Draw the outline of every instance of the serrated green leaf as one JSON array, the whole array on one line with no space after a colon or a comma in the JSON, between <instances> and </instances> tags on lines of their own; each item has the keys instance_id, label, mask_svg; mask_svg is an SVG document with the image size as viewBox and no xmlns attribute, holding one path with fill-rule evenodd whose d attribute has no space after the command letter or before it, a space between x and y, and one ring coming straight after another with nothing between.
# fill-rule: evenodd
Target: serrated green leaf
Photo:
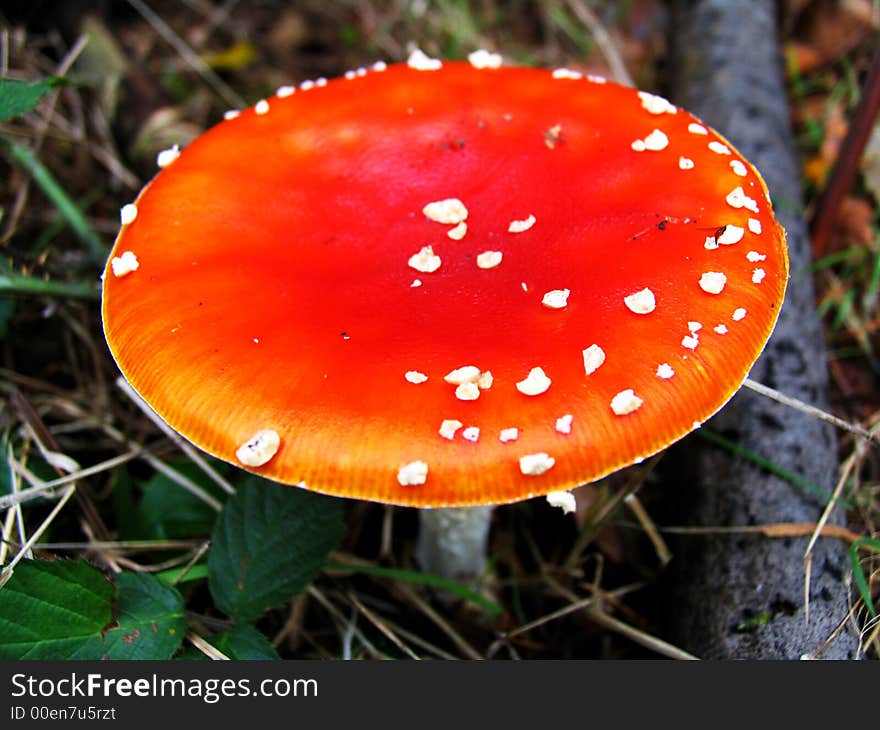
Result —
<instances>
[{"instance_id":1,"label":"serrated green leaf","mask_svg":"<svg viewBox=\"0 0 880 730\"><path fill-rule=\"evenodd\" d=\"M149 574L129 572L124 572L116 577L118 626L107 633L104 641L106 657L110 659L122 659L165 660L170 658L179 647L186 632L186 623L183 613L183 599L178 591Z\"/></svg>"},{"instance_id":2,"label":"serrated green leaf","mask_svg":"<svg viewBox=\"0 0 880 730\"><path fill-rule=\"evenodd\" d=\"M10 579L0 591L0 659L82 659L99 657L101 653L101 633L110 622L113 587L99 571L83 561L26 561L19 564Z\"/></svg>"},{"instance_id":3,"label":"serrated green leaf","mask_svg":"<svg viewBox=\"0 0 880 730\"><path fill-rule=\"evenodd\" d=\"M182 599L177 591L147 574L123 573L117 576L115 587L96 569L84 561L51 561L35 560L19 563L8 583L0 590L0 659L62 660L66 659L93 660L105 658L124 659L168 659L179 646L186 629ZM118 618L114 626L114 604Z\"/></svg>"},{"instance_id":4,"label":"serrated green leaf","mask_svg":"<svg viewBox=\"0 0 880 730\"><path fill-rule=\"evenodd\" d=\"M323 566L332 550L337 546L343 535L342 504L340 500L309 492L302 489L279 485L256 477L248 477L227 503L215 527L208 563L210 589L218 608L242 621L252 621L269 608L280 606L305 588Z\"/></svg>"},{"instance_id":5,"label":"serrated green leaf","mask_svg":"<svg viewBox=\"0 0 880 730\"><path fill-rule=\"evenodd\" d=\"M0 123L5 122L15 117L20 116L34 108L41 98L52 91L58 81L28 82L12 79L0 79Z\"/></svg>"},{"instance_id":6,"label":"serrated green leaf","mask_svg":"<svg viewBox=\"0 0 880 730\"><path fill-rule=\"evenodd\" d=\"M216 522L217 511L161 473L156 473L144 486L144 493L138 509L138 520L143 530L143 536L150 539L171 539L206 536ZM173 465L176 470L192 480L209 492L213 492L213 485L193 462L181 462Z\"/></svg>"},{"instance_id":7,"label":"serrated green leaf","mask_svg":"<svg viewBox=\"0 0 880 730\"><path fill-rule=\"evenodd\" d=\"M276 660L280 658L275 649L265 636L254 627L248 624L237 625L230 631L215 635L208 640L213 646L231 659L238 660Z\"/></svg>"}]
</instances>

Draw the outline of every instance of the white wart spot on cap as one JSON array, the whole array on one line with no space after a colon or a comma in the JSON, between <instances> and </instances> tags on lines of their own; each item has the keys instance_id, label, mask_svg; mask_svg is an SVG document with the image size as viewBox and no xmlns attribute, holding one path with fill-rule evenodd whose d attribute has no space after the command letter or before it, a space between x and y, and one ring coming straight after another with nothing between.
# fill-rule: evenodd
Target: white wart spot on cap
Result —
<instances>
[{"instance_id":1,"label":"white wart spot on cap","mask_svg":"<svg viewBox=\"0 0 880 730\"><path fill-rule=\"evenodd\" d=\"M747 195L742 187L738 186L731 191L726 197L726 201L730 206L738 209L745 208L757 214L758 210L756 201Z\"/></svg>"},{"instance_id":2,"label":"white wart spot on cap","mask_svg":"<svg viewBox=\"0 0 880 730\"><path fill-rule=\"evenodd\" d=\"M517 428L511 427L502 429L499 434L499 440L504 443L515 441L518 439L519 432Z\"/></svg>"},{"instance_id":3,"label":"white wart spot on cap","mask_svg":"<svg viewBox=\"0 0 880 730\"><path fill-rule=\"evenodd\" d=\"M119 257L114 257L111 261L111 267L114 277L121 278L135 271L139 268L139 263L135 254L130 251L125 251Z\"/></svg>"},{"instance_id":4,"label":"white wart spot on cap","mask_svg":"<svg viewBox=\"0 0 880 730\"><path fill-rule=\"evenodd\" d=\"M745 165L742 161L738 160L730 160L730 166L733 172L738 176L743 177L747 175L747 169Z\"/></svg>"},{"instance_id":5,"label":"white wart spot on cap","mask_svg":"<svg viewBox=\"0 0 880 730\"><path fill-rule=\"evenodd\" d=\"M180 155L180 150L179 145L176 144L169 148L161 151L157 154L157 166L161 168L169 167Z\"/></svg>"},{"instance_id":6,"label":"white wart spot on cap","mask_svg":"<svg viewBox=\"0 0 880 730\"><path fill-rule=\"evenodd\" d=\"M418 371L411 370L406 372L404 378L409 382L413 384L420 384L425 382L428 380L428 376Z\"/></svg>"},{"instance_id":7,"label":"white wart spot on cap","mask_svg":"<svg viewBox=\"0 0 880 730\"><path fill-rule=\"evenodd\" d=\"M563 434L570 434L572 429L573 415L571 414L566 414L556 419L555 426L556 431Z\"/></svg>"},{"instance_id":8,"label":"white wart spot on cap","mask_svg":"<svg viewBox=\"0 0 880 730\"><path fill-rule=\"evenodd\" d=\"M746 255L747 260L752 263L755 263L766 260L767 256L756 251L749 251Z\"/></svg>"},{"instance_id":9,"label":"white wart spot on cap","mask_svg":"<svg viewBox=\"0 0 880 730\"><path fill-rule=\"evenodd\" d=\"M401 486L410 486L421 485L426 482L428 471L428 466L426 462L422 461L413 461L401 467L397 473L397 480Z\"/></svg>"},{"instance_id":10,"label":"white wart spot on cap","mask_svg":"<svg viewBox=\"0 0 880 730\"><path fill-rule=\"evenodd\" d=\"M473 365L469 365L454 369L444 376L444 380L448 383L456 385L467 383L476 383L481 376L481 372L479 368Z\"/></svg>"},{"instance_id":11,"label":"white wart spot on cap","mask_svg":"<svg viewBox=\"0 0 880 730\"><path fill-rule=\"evenodd\" d=\"M656 115L665 114L677 114L677 108L663 97L646 92L642 91L637 93L641 101L642 107L652 114Z\"/></svg>"},{"instance_id":12,"label":"white wart spot on cap","mask_svg":"<svg viewBox=\"0 0 880 730\"><path fill-rule=\"evenodd\" d=\"M267 100L263 99L254 104L254 110L257 115L264 115L268 113L269 109L269 104Z\"/></svg>"},{"instance_id":13,"label":"white wart spot on cap","mask_svg":"<svg viewBox=\"0 0 880 730\"><path fill-rule=\"evenodd\" d=\"M586 375L588 376L595 372L605 362L606 356L604 351L598 344L593 344L582 351L584 367Z\"/></svg>"},{"instance_id":14,"label":"white wart spot on cap","mask_svg":"<svg viewBox=\"0 0 880 730\"><path fill-rule=\"evenodd\" d=\"M720 272L706 272L701 275L699 282L700 288L707 293L715 295L720 294L723 290L726 284L727 278L725 274Z\"/></svg>"},{"instance_id":15,"label":"white wart spot on cap","mask_svg":"<svg viewBox=\"0 0 880 730\"><path fill-rule=\"evenodd\" d=\"M579 72L566 68L557 68L552 73L552 78L557 79L564 79L575 80L582 79L583 75Z\"/></svg>"},{"instance_id":16,"label":"white wart spot on cap","mask_svg":"<svg viewBox=\"0 0 880 730\"><path fill-rule=\"evenodd\" d=\"M276 91L276 96L279 98L284 98L288 97L292 95L296 92L296 87L293 85L284 85L279 87Z\"/></svg>"},{"instance_id":17,"label":"white wart spot on cap","mask_svg":"<svg viewBox=\"0 0 880 730\"><path fill-rule=\"evenodd\" d=\"M693 160L687 157L681 156L678 162L679 168L683 170L689 170L694 168L695 164Z\"/></svg>"},{"instance_id":18,"label":"white wart spot on cap","mask_svg":"<svg viewBox=\"0 0 880 730\"><path fill-rule=\"evenodd\" d=\"M477 266L482 269L491 269L497 267L501 262L503 258L502 252L498 251L485 251L477 255L476 260Z\"/></svg>"},{"instance_id":19,"label":"white wart spot on cap","mask_svg":"<svg viewBox=\"0 0 880 730\"><path fill-rule=\"evenodd\" d=\"M530 371L527 377L523 380L516 383L516 388L522 393L529 396L533 396L541 394L548 390L552 382L541 367L533 367Z\"/></svg>"},{"instance_id":20,"label":"white wart spot on cap","mask_svg":"<svg viewBox=\"0 0 880 730\"><path fill-rule=\"evenodd\" d=\"M684 347L691 350L695 350L699 344L699 338L697 334L693 332L682 338L681 345Z\"/></svg>"},{"instance_id":21,"label":"white wart spot on cap","mask_svg":"<svg viewBox=\"0 0 880 730\"><path fill-rule=\"evenodd\" d=\"M472 66L478 69L496 69L502 67L503 59L500 54L491 52L485 49L479 49L468 54L468 60Z\"/></svg>"},{"instance_id":22,"label":"white wart spot on cap","mask_svg":"<svg viewBox=\"0 0 880 730\"><path fill-rule=\"evenodd\" d=\"M668 379L672 378L675 374L674 369L667 363L663 363L658 366L656 373L656 377L663 379Z\"/></svg>"},{"instance_id":23,"label":"white wart spot on cap","mask_svg":"<svg viewBox=\"0 0 880 730\"><path fill-rule=\"evenodd\" d=\"M477 400L480 395L480 389L476 382L466 382L458 385L455 390L455 395L457 399L464 401L470 401Z\"/></svg>"},{"instance_id":24,"label":"white wart spot on cap","mask_svg":"<svg viewBox=\"0 0 880 730\"><path fill-rule=\"evenodd\" d=\"M434 254L432 246L425 246L420 251L409 258L408 265L412 268L423 273L432 273L438 270L442 263L440 257Z\"/></svg>"},{"instance_id":25,"label":"white wart spot on cap","mask_svg":"<svg viewBox=\"0 0 880 730\"><path fill-rule=\"evenodd\" d=\"M508 228L508 232L515 233L523 232L528 230L536 223L536 218L532 213L527 218L520 220L514 220L509 223Z\"/></svg>"},{"instance_id":26,"label":"white wart spot on cap","mask_svg":"<svg viewBox=\"0 0 880 730\"><path fill-rule=\"evenodd\" d=\"M468 211L462 201L456 198L450 198L431 202L424 206L422 210L423 214L428 218L433 221L444 224L458 224L465 220L468 216Z\"/></svg>"},{"instance_id":27,"label":"white wart spot on cap","mask_svg":"<svg viewBox=\"0 0 880 730\"><path fill-rule=\"evenodd\" d=\"M728 155L732 154L730 149L726 145L716 140L709 142L708 148L717 154L724 155Z\"/></svg>"},{"instance_id":28,"label":"white wart spot on cap","mask_svg":"<svg viewBox=\"0 0 880 730\"><path fill-rule=\"evenodd\" d=\"M137 216L138 210L135 204L130 203L123 206L120 210L120 220L123 225L127 225L133 222Z\"/></svg>"},{"instance_id":29,"label":"white wart spot on cap","mask_svg":"<svg viewBox=\"0 0 880 730\"><path fill-rule=\"evenodd\" d=\"M717 334L721 334L722 335L727 333L728 329L726 325L722 324L717 324L713 329Z\"/></svg>"},{"instance_id":30,"label":"white wart spot on cap","mask_svg":"<svg viewBox=\"0 0 880 730\"><path fill-rule=\"evenodd\" d=\"M766 271L762 268L754 268L752 276L752 282L755 284L760 284L764 279L766 275Z\"/></svg>"},{"instance_id":31,"label":"white wart spot on cap","mask_svg":"<svg viewBox=\"0 0 880 730\"><path fill-rule=\"evenodd\" d=\"M732 319L735 321L740 321L746 317L747 311L745 308L737 308L732 315Z\"/></svg>"},{"instance_id":32,"label":"white wart spot on cap","mask_svg":"<svg viewBox=\"0 0 880 730\"><path fill-rule=\"evenodd\" d=\"M724 228L723 232L717 236L717 242L722 245L732 245L738 243L744 237L744 228L732 224L728 224Z\"/></svg>"},{"instance_id":33,"label":"white wart spot on cap","mask_svg":"<svg viewBox=\"0 0 880 730\"><path fill-rule=\"evenodd\" d=\"M557 290L559 289L546 292L543 296L542 301L542 305L551 309L564 309L567 305L570 292L570 289Z\"/></svg>"},{"instance_id":34,"label":"white wart spot on cap","mask_svg":"<svg viewBox=\"0 0 880 730\"><path fill-rule=\"evenodd\" d=\"M544 452L523 455L519 460L520 470L524 475L534 476L541 475L553 467L555 463L555 459Z\"/></svg>"},{"instance_id":35,"label":"white wart spot on cap","mask_svg":"<svg viewBox=\"0 0 880 730\"><path fill-rule=\"evenodd\" d=\"M417 48L410 55L407 60L407 65L414 70L423 71L431 71L438 70L442 67L442 63L439 59L435 59L428 56L422 51Z\"/></svg>"},{"instance_id":36,"label":"white wart spot on cap","mask_svg":"<svg viewBox=\"0 0 880 730\"><path fill-rule=\"evenodd\" d=\"M442 422L438 432L440 436L448 440L453 440L456 433L463 425L461 421L453 419L444 419Z\"/></svg>"},{"instance_id":37,"label":"white wart spot on cap","mask_svg":"<svg viewBox=\"0 0 880 730\"><path fill-rule=\"evenodd\" d=\"M452 228L447 231L447 235L450 239L457 240L462 240L465 236L467 232L467 224L464 220Z\"/></svg>"},{"instance_id":38,"label":"white wart spot on cap","mask_svg":"<svg viewBox=\"0 0 880 730\"><path fill-rule=\"evenodd\" d=\"M634 313L639 314L647 314L653 312L656 307L656 301L654 293L648 288L646 288L624 297L624 302L628 309Z\"/></svg>"},{"instance_id":39,"label":"white wart spot on cap","mask_svg":"<svg viewBox=\"0 0 880 730\"><path fill-rule=\"evenodd\" d=\"M280 435L272 429L263 429L256 433L236 450L236 457L241 464L251 467L260 467L269 462L277 452L280 446Z\"/></svg>"},{"instance_id":40,"label":"white wart spot on cap","mask_svg":"<svg viewBox=\"0 0 880 730\"><path fill-rule=\"evenodd\" d=\"M610 406L614 414L620 416L627 415L639 409L644 401L635 394L633 389L626 389L616 394L610 402Z\"/></svg>"},{"instance_id":41,"label":"white wart spot on cap","mask_svg":"<svg viewBox=\"0 0 880 730\"><path fill-rule=\"evenodd\" d=\"M568 514L573 513L576 508L576 500L574 494L569 491L555 491L547 494L546 499L550 506L562 509L563 513Z\"/></svg>"},{"instance_id":42,"label":"white wart spot on cap","mask_svg":"<svg viewBox=\"0 0 880 730\"><path fill-rule=\"evenodd\" d=\"M371 70L378 72L382 72L387 70L387 65L385 61L380 60L372 63Z\"/></svg>"},{"instance_id":43,"label":"white wart spot on cap","mask_svg":"<svg viewBox=\"0 0 880 730\"><path fill-rule=\"evenodd\" d=\"M487 390L491 388L494 382L494 377L491 371L486 371L481 373L477 381L477 386L482 390Z\"/></svg>"},{"instance_id":44,"label":"white wart spot on cap","mask_svg":"<svg viewBox=\"0 0 880 730\"><path fill-rule=\"evenodd\" d=\"M669 143L669 139L665 133L658 129L655 129L644 138L635 140L631 145L632 149L639 152L644 151L659 151L665 149Z\"/></svg>"},{"instance_id":45,"label":"white wart spot on cap","mask_svg":"<svg viewBox=\"0 0 880 730\"><path fill-rule=\"evenodd\" d=\"M708 135L708 130L704 126L698 123L693 122L688 125L688 131L693 134L702 135Z\"/></svg>"},{"instance_id":46,"label":"white wart spot on cap","mask_svg":"<svg viewBox=\"0 0 880 730\"><path fill-rule=\"evenodd\" d=\"M705 250L713 250L719 247L716 237L712 236L707 236L704 243Z\"/></svg>"},{"instance_id":47,"label":"white wart spot on cap","mask_svg":"<svg viewBox=\"0 0 880 730\"><path fill-rule=\"evenodd\" d=\"M754 234L759 235L762 233L762 228L761 223L758 219L750 218L748 222L748 227L750 231Z\"/></svg>"},{"instance_id":48,"label":"white wart spot on cap","mask_svg":"<svg viewBox=\"0 0 880 730\"><path fill-rule=\"evenodd\" d=\"M480 429L475 426L469 426L462 431L462 437L466 440L475 443L479 440L480 433Z\"/></svg>"},{"instance_id":49,"label":"white wart spot on cap","mask_svg":"<svg viewBox=\"0 0 880 730\"><path fill-rule=\"evenodd\" d=\"M240 111L233 109L231 110L227 110L223 115L224 120L232 120L240 115Z\"/></svg>"}]
</instances>

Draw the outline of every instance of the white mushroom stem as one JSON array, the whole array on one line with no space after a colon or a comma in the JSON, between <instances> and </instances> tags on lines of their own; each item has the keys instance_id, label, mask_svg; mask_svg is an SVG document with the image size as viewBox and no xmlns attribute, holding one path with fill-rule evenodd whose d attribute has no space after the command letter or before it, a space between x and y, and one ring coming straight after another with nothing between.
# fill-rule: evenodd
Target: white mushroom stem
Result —
<instances>
[{"instance_id":1,"label":"white mushroom stem","mask_svg":"<svg viewBox=\"0 0 880 730\"><path fill-rule=\"evenodd\" d=\"M470 585L485 572L487 563L487 546L493 506L489 505L459 508L422 509L419 514L420 524L415 556L423 571L465 584Z\"/></svg>"}]
</instances>

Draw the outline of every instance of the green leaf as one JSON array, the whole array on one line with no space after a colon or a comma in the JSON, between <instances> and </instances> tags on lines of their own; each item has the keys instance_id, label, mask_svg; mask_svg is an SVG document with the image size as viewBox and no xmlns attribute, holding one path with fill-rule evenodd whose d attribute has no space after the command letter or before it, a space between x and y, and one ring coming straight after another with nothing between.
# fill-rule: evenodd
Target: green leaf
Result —
<instances>
[{"instance_id":1,"label":"green leaf","mask_svg":"<svg viewBox=\"0 0 880 730\"><path fill-rule=\"evenodd\" d=\"M55 86L59 84L60 80L52 80L40 82L28 82L12 79L0 79L0 123L8 121L29 111L35 107L41 98L52 91Z\"/></svg>"},{"instance_id":2,"label":"green leaf","mask_svg":"<svg viewBox=\"0 0 880 730\"><path fill-rule=\"evenodd\" d=\"M208 559L209 585L217 607L242 621L253 621L266 610L283 604L302 591L324 565L330 552L337 546L343 535L342 504L339 500L292 487L279 485L256 477L248 477L227 503L217 522Z\"/></svg>"},{"instance_id":3,"label":"green leaf","mask_svg":"<svg viewBox=\"0 0 880 730\"><path fill-rule=\"evenodd\" d=\"M10 579L0 591L0 659L20 659L43 660L101 658L101 633L110 622L113 587L100 572L85 562L60 560L56 561L27 561L19 564Z\"/></svg>"},{"instance_id":4,"label":"green leaf","mask_svg":"<svg viewBox=\"0 0 880 730\"><path fill-rule=\"evenodd\" d=\"M0 659L58 660L137 659L168 659L179 647L186 629L182 599L176 590L148 574L122 573L117 576L115 587L96 569L84 561L49 561L36 560L19 563L8 583L0 590Z\"/></svg>"},{"instance_id":5,"label":"green leaf","mask_svg":"<svg viewBox=\"0 0 880 730\"><path fill-rule=\"evenodd\" d=\"M157 473L144 485L144 494L138 509L138 518L146 538L169 539L205 536L209 534L216 520L216 511L163 474ZM201 486L207 491L213 491L213 485L196 465L188 461L173 464L175 469Z\"/></svg>"},{"instance_id":6,"label":"green leaf","mask_svg":"<svg viewBox=\"0 0 880 730\"><path fill-rule=\"evenodd\" d=\"M106 633L105 642L106 657L110 659L139 659L162 660L169 659L179 647L186 632L186 623L183 613L183 599L176 589L165 584L152 575L143 573L123 572L116 578L117 594L116 604L118 627Z\"/></svg>"},{"instance_id":7,"label":"green leaf","mask_svg":"<svg viewBox=\"0 0 880 730\"><path fill-rule=\"evenodd\" d=\"M235 626L231 631L215 635L208 640L212 645L231 659L238 660L276 660L280 658L275 649L265 636L252 626L245 624Z\"/></svg>"}]
</instances>

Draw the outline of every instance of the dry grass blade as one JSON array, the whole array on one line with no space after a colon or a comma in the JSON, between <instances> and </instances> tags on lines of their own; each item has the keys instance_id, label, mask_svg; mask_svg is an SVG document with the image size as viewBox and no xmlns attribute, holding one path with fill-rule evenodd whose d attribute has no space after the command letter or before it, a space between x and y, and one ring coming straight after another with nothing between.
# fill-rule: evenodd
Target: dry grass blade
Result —
<instances>
[{"instance_id":1,"label":"dry grass blade","mask_svg":"<svg viewBox=\"0 0 880 730\"><path fill-rule=\"evenodd\" d=\"M186 636L187 641L190 643L203 654L210 659L214 660L229 661L230 657L217 649L200 636L190 631Z\"/></svg>"},{"instance_id":2,"label":"dry grass blade","mask_svg":"<svg viewBox=\"0 0 880 730\"><path fill-rule=\"evenodd\" d=\"M689 653L671 644L606 614L599 609L589 611L588 615L590 619L603 626L630 639L638 644L669 658L681 660L699 660L699 657Z\"/></svg>"},{"instance_id":3,"label":"dry grass blade","mask_svg":"<svg viewBox=\"0 0 880 730\"><path fill-rule=\"evenodd\" d=\"M236 107L242 107L247 106L245 100L233 90L199 57L173 29L142 0L128 0L129 4L136 9L153 28L181 57L194 71L199 74L214 91L230 105Z\"/></svg>"},{"instance_id":4,"label":"dry grass blade","mask_svg":"<svg viewBox=\"0 0 880 730\"><path fill-rule=\"evenodd\" d=\"M384 621L380 619L357 598L353 593L349 592L348 597L363 615L385 636L406 655L415 660L422 659L406 645L391 629Z\"/></svg>"},{"instance_id":5,"label":"dry grass blade","mask_svg":"<svg viewBox=\"0 0 880 730\"><path fill-rule=\"evenodd\" d=\"M742 385L753 391L801 412L829 423L840 429L850 432L870 441L877 442L877 434L826 412L818 408L750 379L746 379Z\"/></svg>"},{"instance_id":6,"label":"dry grass blade","mask_svg":"<svg viewBox=\"0 0 880 730\"><path fill-rule=\"evenodd\" d=\"M235 494L235 488L214 469L210 465L195 448L159 417L121 375L116 381L117 385L136 406L164 433L215 483L228 494Z\"/></svg>"},{"instance_id":7,"label":"dry grass blade","mask_svg":"<svg viewBox=\"0 0 880 730\"><path fill-rule=\"evenodd\" d=\"M20 548L18 552L8 564L4 566L0 574L0 588L4 585L12 575L15 566L25 557L28 552L54 520L66 504L76 491L76 485L71 485L41 524L31 536Z\"/></svg>"}]
</instances>

